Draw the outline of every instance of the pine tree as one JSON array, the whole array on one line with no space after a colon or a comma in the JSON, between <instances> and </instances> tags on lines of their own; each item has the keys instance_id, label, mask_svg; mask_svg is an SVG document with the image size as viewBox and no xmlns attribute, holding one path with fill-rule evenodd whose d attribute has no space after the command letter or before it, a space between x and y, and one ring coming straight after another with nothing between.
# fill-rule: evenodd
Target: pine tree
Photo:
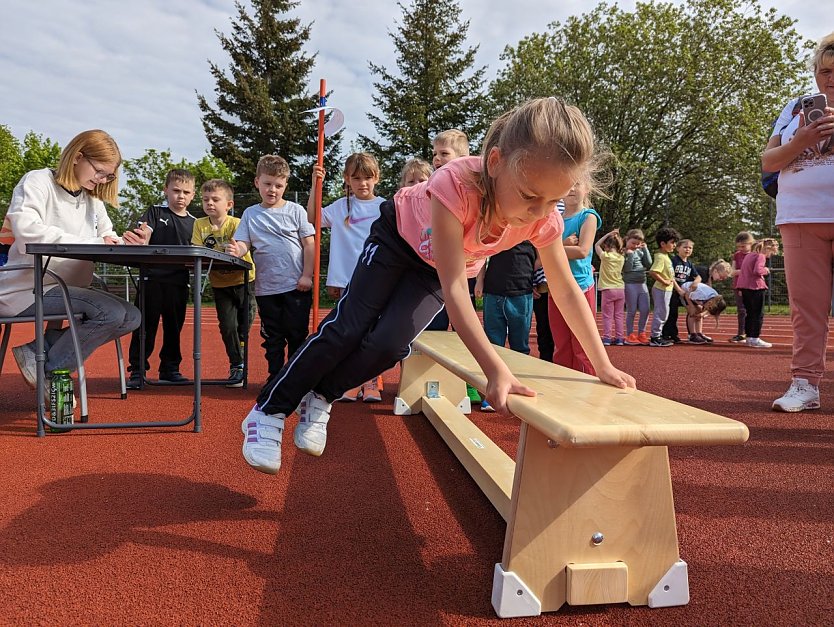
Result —
<instances>
[{"instance_id":1,"label":"pine tree","mask_svg":"<svg viewBox=\"0 0 834 627\"><path fill-rule=\"evenodd\" d=\"M304 53L303 46L309 39L310 25L301 25L299 19L282 17L299 3L287 0L251 0L253 14L249 14L241 2L235 2L238 13L230 36L216 31L222 46L231 58L228 73L210 61L210 70L216 82L216 106L211 105L204 96L197 94L204 128L213 155L229 166L235 176L236 191L243 193L252 191L255 169L258 159L265 154L278 154L287 159L292 173L287 191L308 191L311 167L317 155L317 129L313 118L301 112L317 105L318 95L307 93L314 58ZM337 136L328 141L327 161L331 169L340 148Z\"/></svg>"},{"instance_id":2,"label":"pine tree","mask_svg":"<svg viewBox=\"0 0 834 627\"><path fill-rule=\"evenodd\" d=\"M431 161L433 136L442 131L457 128L467 133L474 147L484 132L485 121L482 102L485 67L473 71L477 46L463 49L470 22L461 22L461 11L457 0L413 0L409 7L398 3L403 12L402 23L392 37L397 53L397 74L390 72L385 65L369 64L370 71L381 79L373 84L376 92L372 100L382 115L367 114L381 139L375 140L360 135L362 146L379 157L383 173L381 189L383 194L392 192L397 186L399 171L406 160L415 156Z\"/></svg>"}]
</instances>

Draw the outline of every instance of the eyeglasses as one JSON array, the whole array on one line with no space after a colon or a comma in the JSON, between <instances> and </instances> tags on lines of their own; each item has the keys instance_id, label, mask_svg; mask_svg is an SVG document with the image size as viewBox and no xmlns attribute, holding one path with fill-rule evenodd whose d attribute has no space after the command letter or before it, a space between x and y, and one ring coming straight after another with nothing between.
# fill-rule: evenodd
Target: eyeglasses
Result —
<instances>
[{"instance_id":1,"label":"eyeglasses","mask_svg":"<svg viewBox=\"0 0 834 627\"><path fill-rule=\"evenodd\" d=\"M83 152L81 156L93 167L95 173L93 178L109 183L116 179L116 174L108 172L107 171L98 169L95 163L85 155L84 156Z\"/></svg>"}]
</instances>

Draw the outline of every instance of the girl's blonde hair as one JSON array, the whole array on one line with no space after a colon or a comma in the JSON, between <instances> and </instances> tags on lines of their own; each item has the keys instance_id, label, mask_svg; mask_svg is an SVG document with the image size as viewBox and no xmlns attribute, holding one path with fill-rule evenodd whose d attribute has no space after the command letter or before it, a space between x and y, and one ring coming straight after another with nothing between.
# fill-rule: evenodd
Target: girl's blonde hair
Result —
<instances>
[{"instance_id":1,"label":"girl's blonde hair","mask_svg":"<svg viewBox=\"0 0 834 627\"><path fill-rule=\"evenodd\" d=\"M779 243L777 239L771 238L762 238L764 239L755 242L752 247L752 251L756 253L763 253L771 250L776 251L779 247Z\"/></svg>"},{"instance_id":2,"label":"girl's blonde hair","mask_svg":"<svg viewBox=\"0 0 834 627\"><path fill-rule=\"evenodd\" d=\"M99 183L88 193L93 196L114 207L118 207L118 169L122 162L122 157L119 149L114 139L103 130L94 129L81 132L73 138L62 151L55 175L56 182L67 190L74 192L81 190L81 186L75 174L75 167L77 160L83 156L90 160L100 164L115 165L114 173L115 177L112 181Z\"/></svg>"},{"instance_id":3,"label":"girl's blonde hair","mask_svg":"<svg viewBox=\"0 0 834 627\"><path fill-rule=\"evenodd\" d=\"M502 115L493 122L485 138L482 151L482 167L476 183L483 196L481 207L481 220L487 228L494 223L496 208L494 180L489 176L487 164L492 149L497 148L510 167L518 173L535 166L537 162L548 162L569 169L576 179L585 183L589 195L602 193L603 184L599 179L604 171L604 156L598 147L592 127L578 107L566 104L561 98L547 97L531 100Z\"/></svg>"},{"instance_id":4,"label":"girl's blonde hair","mask_svg":"<svg viewBox=\"0 0 834 627\"><path fill-rule=\"evenodd\" d=\"M416 173L424 175L426 178L430 177L433 171L431 164L424 160L419 158L412 158L405 163L401 172L399 187L405 187L407 179L411 176Z\"/></svg>"},{"instance_id":5,"label":"girl's blonde hair","mask_svg":"<svg viewBox=\"0 0 834 627\"><path fill-rule=\"evenodd\" d=\"M708 275L711 280L714 272L718 272L725 276L725 278L730 276L732 272L731 264L722 258L720 258L711 264L709 267Z\"/></svg>"}]
</instances>

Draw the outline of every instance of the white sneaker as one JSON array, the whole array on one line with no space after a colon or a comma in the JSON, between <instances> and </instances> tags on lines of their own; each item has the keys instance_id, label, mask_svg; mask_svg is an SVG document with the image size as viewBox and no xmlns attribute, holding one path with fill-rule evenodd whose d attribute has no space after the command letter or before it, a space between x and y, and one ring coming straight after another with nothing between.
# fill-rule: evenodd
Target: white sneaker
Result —
<instances>
[{"instance_id":1,"label":"white sneaker","mask_svg":"<svg viewBox=\"0 0 834 627\"><path fill-rule=\"evenodd\" d=\"M15 360L26 383L33 389L36 387L37 375L36 353L34 342L11 348Z\"/></svg>"},{"instance_id":2,"label":"white sneaker","mask_svg":"<svg viewBox=\"0 0 834 627\"><path fill-rule=\"evenodd\" d=\"M818 386L811 385L805 378L794 378L790 386L784 395L773 402L772 409L787 412L797 412L809 409L820 409L819 392Z\"/></svg>"},{"instance_id":3,"label":"white sneaker","mask_svg":"<svg viewBox=\"0 0 834 627\"><path fill-rule=\"evenodd\" d=\"M772 347L772 344L763 340L759 338L747 338L746 345L751 347L758 348L768 348Z\"/></svg>"},{"instance_id":4,"label":"white sneaker","mask_svg":"<svg viewBox=\"0 0 834 627\"><path fill-rule=\"evenodd\" d=\"M319 456L323 453L326 444L327 432L327 423L329 419L332 405L322 396L310 390L304 397L299 407L299 422L294 431L294 442L297 448L310 455Z\"/></svg>"},{"instance_id":5,"label":"white sneaker","mask_svg":"<svg viewBox=\"0 0 834 627\"><path fill-rule=\"evenodd\" d=\"M241 427L245 437L243 443L242 450L243 456L247 463L255 469L266 474L276 474L280 468L281 462L281 444L285 418L284 414L269 415L258 409L256 404L242 422Z\"/></svg>"}]
</instances>

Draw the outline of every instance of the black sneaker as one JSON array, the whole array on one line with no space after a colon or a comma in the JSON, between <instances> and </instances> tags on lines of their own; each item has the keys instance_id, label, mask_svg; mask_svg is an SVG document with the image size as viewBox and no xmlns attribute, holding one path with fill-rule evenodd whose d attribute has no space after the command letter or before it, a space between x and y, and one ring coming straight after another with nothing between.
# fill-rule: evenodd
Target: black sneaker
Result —
<instances>
[{"instance_id":1,"label":"black sneaker","mask_svg":"<svg viewBox=\"0 0 834 627\"><path fill-rule=\"evenodd\" d=\"M690 334L689 339L689 343L694 344L706 344L707 340L698 334Z\"/></svg>"},{"instance_id":2,"label":"black sneaker","mask_svg":"<svg viewBox=\"0 0 834 627\"><path fill-rule=\"evenodd\" d=\"M649 345L653 347L667 347L672 345L674 343L670 340L668 340L660 336L654 336L650 338Z\"/></svg>"},{"instance_id":3,"label":"black sneaker","mask_svg":"<svg viewBox=\"0 0 834 627\"><path fill-rule=\"evenodd\" d=\"M728 340L729 342L736 343L742 343L746 342L746 338L747 339L745 334L741 334L734 336Z\"/></svg>"},{"instance_id":4,"label":"black sneaker","mask_svg":"<svg viewBox=\"0 0 834 627\"><path fill-rule=\"evenodd\" d=\"M159 380L169 383L181 384L185 384L191 382L178 371L173 372L160 372L159 376Z\"/></svg>"},{"instance_id":5,"label":"black sneaker","mask_svg":"<svg viewBox=\"0 0 834 627\"><path fill-rule=\"evenodd\" d=\"M225 387L230 388L239 388L243 387L243 378L244 380L243 367L241 366L235 366L230 368L229 375Z\"/></svg>"},{"instance_id":6,"label":"black sneaker","mask_svg":"<svg viewBox=\"0 0 834 627\"><path fill-rule=\"evenodd\" d=\"M702 338L708 343L713 343L713 338L702 333L699 333L701 334L697 334Z\"/></svg>"},{"instance_id":7,"label":"black sneaker","mask_svg":"<svg viewBox=\"0 0 834 627\"><path fill-rule=\"evenodd\" d=\"M142 385L142 380L138 372L131 372L128 380L126 383L126 389L131 390L136 390L141 389Z\"/></svg>"}]
</instances>

